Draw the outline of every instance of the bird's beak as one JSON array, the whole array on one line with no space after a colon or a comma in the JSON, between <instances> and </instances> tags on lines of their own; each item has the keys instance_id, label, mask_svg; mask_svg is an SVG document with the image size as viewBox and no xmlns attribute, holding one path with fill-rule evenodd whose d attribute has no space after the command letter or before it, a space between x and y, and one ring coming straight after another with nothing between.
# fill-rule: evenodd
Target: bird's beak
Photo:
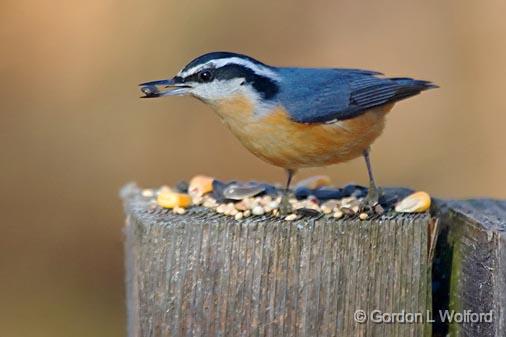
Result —
<instances>
[{"instance_id":1,"label":"bird's beak","mask_svg":"<svg viewBox=\"0 0 506 337\"><path fill-rule=\"evenodd\" d=\"M171 79L160 80L142 83L140 84L141 90L144 95L140 98L152 98L164 96L179 96L188 94L191 86L186 83L183 83L176 80L176 78Z\"/></svg>"}]
</instances>

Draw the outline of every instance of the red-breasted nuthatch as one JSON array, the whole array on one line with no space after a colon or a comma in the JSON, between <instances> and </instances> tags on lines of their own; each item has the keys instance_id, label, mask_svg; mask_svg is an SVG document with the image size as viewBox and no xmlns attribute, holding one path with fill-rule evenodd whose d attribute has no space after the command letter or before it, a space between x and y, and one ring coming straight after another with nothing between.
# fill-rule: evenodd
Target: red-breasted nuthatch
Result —
<instances>
[{"instance_id":1,"label":"red-breasted nuthatch","mask_svg":"<svg viewBox=\"0 0 506 337\"><path fill-rule=\"evenodd\" d=\"M370 146L383 130L385 116L397 101L416 95L425 90L437 87L430 82L406 78L388 78L377 72L357 69L276 67L270 66L244 55L227 52L214 52L200 56L189 63L172 79L161 80L140 84L145 97L187 95L194 96L211 106L231 131L249 151L267 162L285 169L288 176L286 187L287 192L293 175L299 168L324 166L347 161L360 156L364 156L369 176L370 186L364 204L364 208L372 208L378 203L379 195L374 179L369 158ZM286 195L282 202L286 210L288 205Z\"/></svg>"}]
</instances>

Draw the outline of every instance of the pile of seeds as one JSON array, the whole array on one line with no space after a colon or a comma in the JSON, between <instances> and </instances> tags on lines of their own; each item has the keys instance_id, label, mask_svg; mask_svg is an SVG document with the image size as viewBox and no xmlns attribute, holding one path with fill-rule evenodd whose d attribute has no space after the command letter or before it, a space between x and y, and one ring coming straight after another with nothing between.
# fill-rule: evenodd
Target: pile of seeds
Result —
<instances>
[{"instance_id":1,"label":"pile of seeds","mask_svg":"<svg viewBox=\"0 0 506 337\"><path fill-rule=\"evenodd\" d=\"M291 213L287 215L281 215L280 208L283 190L275 186L263 183L251 182L222 182L211 177L199 175L191 179L189 183L181 182L174 188L164 186L156 190L152 189L146 189L142 191L143 197L154 200L158 207L171 209L176 214L185 214L188 207L199 206L204 207L224 215L240 220L247 217L269 215L276 217L282 217L289 222L305 216L315 216L326 215L339 219L345 216L357 216L362 220L369 219L369 213L359 211L362 198L366 195L367 190L361 186L355 185L349 185L342 188L331 187L329 178L325 176L318 176L309 178L297 184L289 199ZM396 205L395 212L425 212L430 206L430 196L424 192L417 192L405 198ZM385 211L379 203L373 210L375 214L381 214Z\"/></svg>"}]
</instances>

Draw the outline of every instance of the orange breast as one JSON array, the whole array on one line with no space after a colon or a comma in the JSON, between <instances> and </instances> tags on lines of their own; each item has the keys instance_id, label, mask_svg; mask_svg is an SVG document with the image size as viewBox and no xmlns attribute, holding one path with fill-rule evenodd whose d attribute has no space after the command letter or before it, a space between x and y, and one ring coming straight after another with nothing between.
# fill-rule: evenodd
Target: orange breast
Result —
<instances>
[{"instance_id":1,"label":"orange breast","mask_svg":"<svg viewBox=\"0 0 506 337\"><path fill-rule=\"evenodd\" d=\"M315 167L328 165L346 161L358 157L381 133L384 126L384 116L394 105L373 109L355 118L331 124L302 124L290 120L286 111L281 107L277 107L263 116L256 116L253 112L253 105L244 96L214 105L216 110L225 123L244 146L257 156L271 164L285 168L295 169L303 167Z\"/></svg>"}]
</instances>

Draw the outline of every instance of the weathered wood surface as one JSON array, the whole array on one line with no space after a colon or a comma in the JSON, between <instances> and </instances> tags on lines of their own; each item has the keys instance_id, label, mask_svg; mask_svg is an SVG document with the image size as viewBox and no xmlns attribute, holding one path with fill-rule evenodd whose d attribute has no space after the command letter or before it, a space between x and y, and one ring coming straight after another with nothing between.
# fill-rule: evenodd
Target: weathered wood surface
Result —
<instances>
[{"instance_id":1,"label":"weathered wood surface","mask_svg":"<svg viewBox=\"0 0 506 337\"><path fill-rule=\"evenodd\" d=\"M365 221L354 219L336 220L328 217L310 218L289 222L270 217L250 218L238 221L197 208L182 216L161 210L150 210L147 203L134 187L123 192L127 217L126 234L128 317L130 337L198 336L281 336L313 337L340 336L348 337L361 336L383 337L430 336L430 324L380 324L371 322L359 323L353 318L356 310L363 310L368 315L374 310L389 313L403 312L422 313L431 308L431 236L434 232L430 216L426 214L376 218Z\"/></svg>"},{"instance_id":2,"label":"weathered wood surface","mask_svg":"<svg viewBox=\"0 0 506 337\"><path fill-rule=\"evenodd\" d=\"M454 201L441 203L437 212L440 218L440 224L448 234L441 236L441 240L447 240L447 250L440 255L450 254L448 269L450 273L449 282L449 311L461 313L486 313L493 312L492 322L487 322L483 319L478 322L450 322L450 336L461 337L478 337L506 336L506 229L506 201L482 199L480 200Z\"/></svg>"}]
</instances>

